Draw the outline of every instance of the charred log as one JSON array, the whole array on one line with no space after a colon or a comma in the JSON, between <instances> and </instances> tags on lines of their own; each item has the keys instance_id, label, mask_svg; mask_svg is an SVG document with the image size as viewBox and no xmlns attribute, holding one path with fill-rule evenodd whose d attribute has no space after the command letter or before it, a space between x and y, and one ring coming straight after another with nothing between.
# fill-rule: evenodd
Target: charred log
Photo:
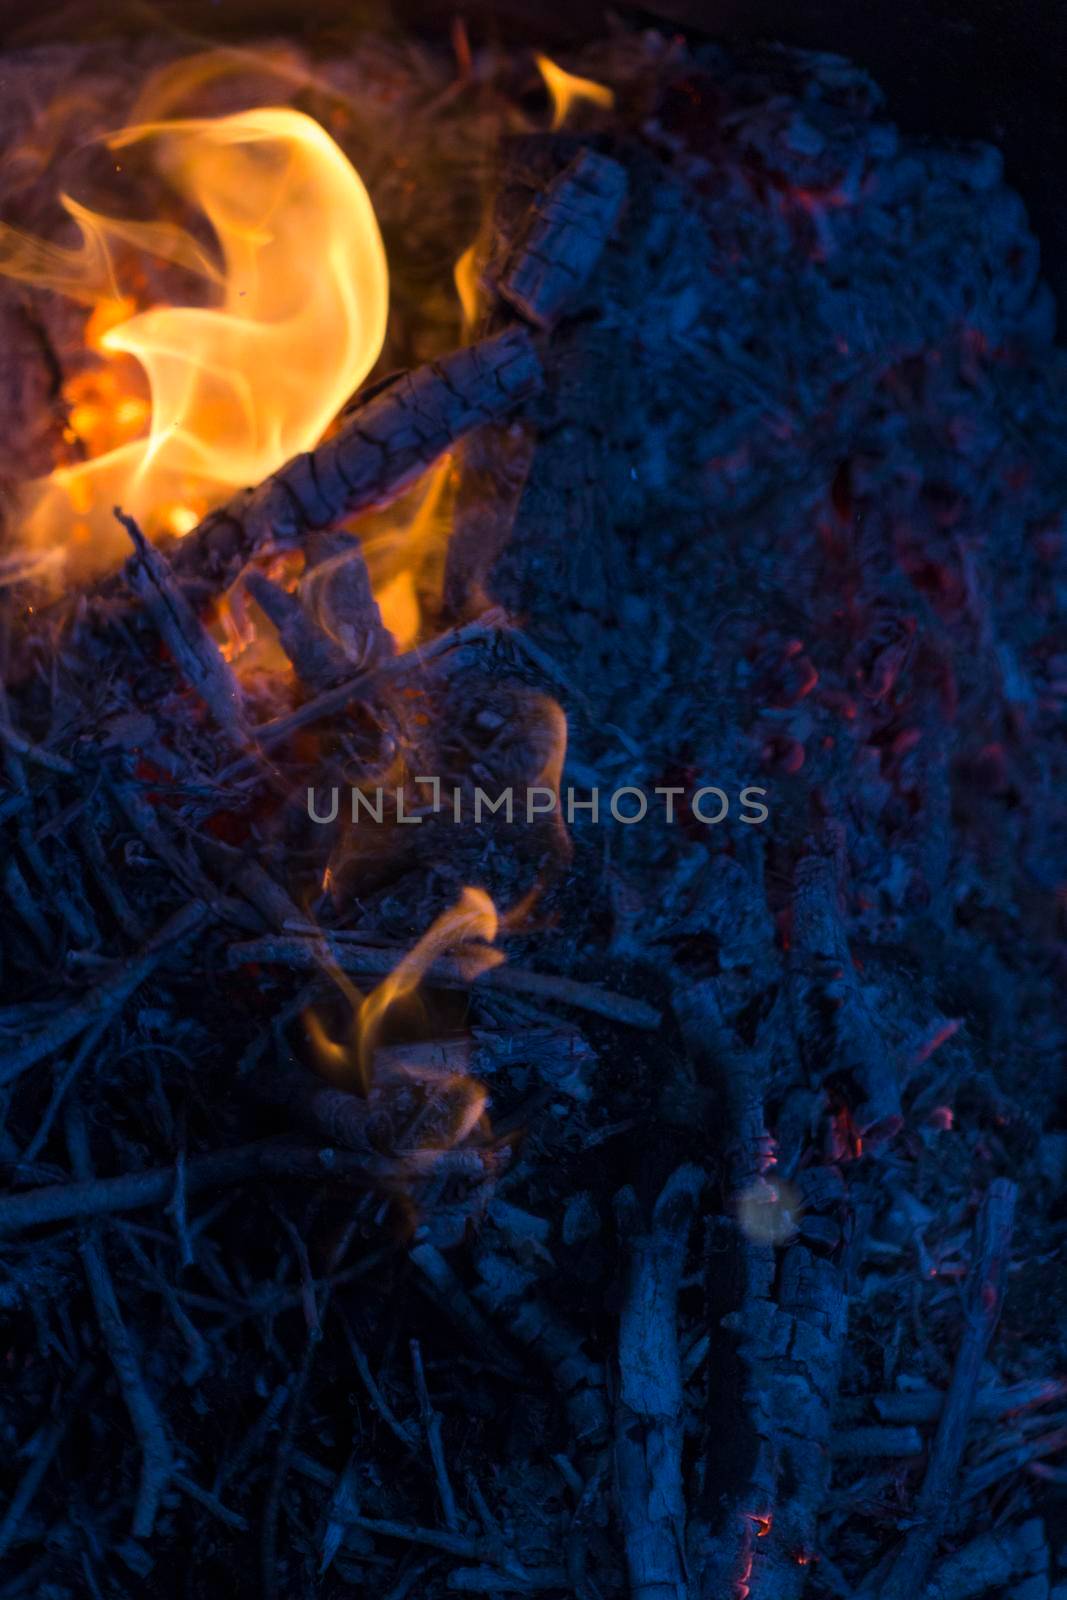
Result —
<instances>
[{"instance_id":1,"label":"charred log","mask_svg":"<svg viewBox=\"0 0 1067 1600\"><path fill-rule=\"evenodd\" d=\"M508 414L537 391L540 379L539 364L526 332L514 328L412 373L403 374L353 407L330 438L310 454L295 458L260 486L233 498L176 545L172 555L175 571L195 604L226 588L255 555L264 549L291 547L316 530L328 528L350 515L393 498L468 431Z\"/></svg>"}]
</instances>

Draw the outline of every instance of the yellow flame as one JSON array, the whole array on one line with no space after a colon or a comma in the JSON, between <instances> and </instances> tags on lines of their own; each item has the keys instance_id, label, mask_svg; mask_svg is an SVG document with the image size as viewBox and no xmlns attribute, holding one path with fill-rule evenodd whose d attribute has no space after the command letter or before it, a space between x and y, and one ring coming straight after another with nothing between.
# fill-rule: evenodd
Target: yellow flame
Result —
<instances>
[{"instance_id":1,"label":"yellow flame","mask_svg":"<svg viewBox=\"0 0 1067 1600\"><path fill-rule=\"evenodd\" d=\"M402 570L375 594L384 626L389 630L400 650L408 650L413 646L418 636L421 617L419 601L415 591L414 574L409 570Z\"/></svg>"},{"instance_id":2,"label":"yellow flame","mask_svg":"<svg viewBox=\"0 0 1067 1600\"><path fill-rule=\"evenodd\" d=\"M105 217L63 197L82 234L82 246L68 251L0 228L0 271L106 306L98 345L107 356L133 358L144 370L152 408L149 432L79 466L60 468L29 491L24 522L32 545L82 542L78 569L98 569L126 550L110 511L119 502L151 533L165 526L181 531L240 486L257 483L293 454L311 447L377 359L385 334L389 282L383 244L367 190L344 154L316 121L289 108L266 107L219 118L151 122L126 129L108 142L113 149L148 140L161 172L184 199L203 214L218 240L217 261L181 228ZM123 317L113 249L116 242L153 252L196 275L215 304L155 307Z\"/></svg>"},{"instance_id":3,"label":"yellow flame","mask_svg":"<svg viewBox=\"0 0 1067 1600\"><path fill-rule=\"evenodd\" d=\"M590 79L574 75L567 72L542 53L536 53L535 60L553 103L552 128L558 128L563 125L572 109L583 101L604 109L611 109L614 104L614 95L611 89Z\"/></svg>"},{"instance_id":4,"label":"yellow flame","mask_svg":"<svg viewBox=\"0 0 1067 1600\"><path fill-rule=\"evenodd\" d=\"M556 847L564 859L569 860L574 850L562 809L561 790L568 743L568 724L566 714L557 701L547 695L538 695L534 703L542 719L537 729L538 742L545 750L544 761L535 781L536 786L551 789L556 797L556 805L550 820L556 839Z\"/></svg>"},{"instance_id":5,"label":"yellow flame","mask_svg":"<svg viewBox=\"0 0 1067 1600\"><path fill-rule=\"evenodd\" d=\"M141 124L170 116L199 91L223 79L240 77L257 84L267 77L296 92L312 88L325 95L331 95L329 86L312 72L297 47L281 42L275 42L246 47L236 46L216 47L176 59L153 72L146 81L132 109L131 124Z\"/></svg>"},{"instance_id":6,"label":"yellow flame","mask_svg":"<svg viewBox=\"0 0 1067 1600\"><path fill-rule=\"evenodd\" d=\"M361 1089L367 1093L371 1084L374 1055L390 1010L416 992L430 966L445 954L458 962L466 982L505 960L502 951L491 948L499 932L500 921L492 899L482 889L466 886L456 904L440 915L385 979L363 998L333 958L324 938L318 957L348 1003L353 1013L353 1036L347 1040L334 1040L316 1013L310 1009L303 1017L322 1070L336 1082L352 1076L355 1067Z\"/></svg>"},{"instance_id":7,"label":"yellow flame","mask_svg":"<svg viewBox=\"0 0 1067 1600\"><path fill-rule=\"evenodd\" d=\"M443 578L445 553L451 528L449 489L454 476L454 464L447 453L424 475L403 502L388 511L383 531L363 535L362 551L384 625L390 630L399 649L410 649L418 640L422 619L419 591L439 592Z\"/></svg>"},{"instance_id":8,"label":"yellow flame","mask_svg":"<svg viewBox=\"0 0 1067 1600\"><path fill-rule=\"evenodd\" d=\"M333 1039L316 1009L310 1007L303 1012L303 1020L319 1066L325 1076L340 1084L353 1077L353 1064L360 1059L351 1039ZM358 1029L358 1019L364 996L335 960L326 938L322 937L316 947L316 956L321 966L345 1000L353 1016L353 1029ZM360 1087L365 1094L369 1088L369 1078L361 1078Z\"/></svg>"},{"instance_id":9,"label":"yellow flame","mask_svg":"<svg viewBox=\"0 0 1067 1600\"><path fill-rule=\"evenodd\" d=\"M325 1076L338 1082L348 1075L351 1064L351 1054L347 1042L333 1039L319 1015L312 1007L303 1013L304 1025L319 1065Z\"/></svg>"},{"instance_id":10,"label":"yellow flame","mask_svg":"<svg viewBox=\"0 0 1067 1600\"><path fill-rule=\"evenodd\" d=\"M464 889L458 902L438 918L411 950L400 961L389 976L364 999L358 1014L359 1049L364 1079L368 1080L375 1047L390 1009L415 991L429 967L446 953L461 961L468 981L504 959L501 952L490 948L498 933L499 921L493 901L483 890L469 886Z\"/></svg>"},{"instance_id":11,"label":"yellow flame","mask_svg":"<svg viewBox=\"0 0 1067 1600\"><path fill-rule=\"evenodd\" d=\"M479 297L479 286L476 262L476 241L472 243L458 258L453 269L453 276L456 289L462 308L464 328L472 328L477 318Z\"/></svg>"}]
</instances>

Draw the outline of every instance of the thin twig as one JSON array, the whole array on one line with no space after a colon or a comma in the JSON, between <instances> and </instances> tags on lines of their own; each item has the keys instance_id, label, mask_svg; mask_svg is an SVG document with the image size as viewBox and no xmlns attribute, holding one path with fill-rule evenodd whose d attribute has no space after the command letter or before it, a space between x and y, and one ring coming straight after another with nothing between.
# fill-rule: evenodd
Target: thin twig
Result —
<instances>
[{"instance_id":1,"label":"thin twig","mask_svg":"<svg viewBox=\"0 0 1067 1600\"><path fill-rule=\"evenodd\" d=\"M0 720L0 740L11 749L38 766L55 774L67 777L77 777L77 769L67 760L28 740L4 722Z\"/></svg>"},{"instance_id":2,"label":"thin twig","mask_svg":"<svg viewBox=\"0 0 1067 1600\"><path fill-rule=\"evenodd\" d=\"M416 1442L415 1430L402 1423L396 1416L372 1373L365 1353L356 1339L348 1319L342 1312L338 1311L355 1364L372 1404L386 1424L402 1444L410 1451Z\"/></svg>"},{"instance_id":3,"label":"thin twig","mask_svg":"<svg viewBox=\"0 0 1067 1600\"><path fill-rule=\"evenodd\" d=\"M281 1176L320 1182L330 1178L367 1185L403 1184L417 1174L417 1163L274 1140L266 1140L187 1160L185 1168L185 1194L189 1196L209 1189L262 1177ZM25 1192L0 1196L0 1236L51 1223L137 1210L171 1200L178 1176L175 1165L109 1178L42 1186Z\"/></svg>"},{"instance_id":4,"label":"thin twig","mask_svg":"<svg viewBox=\"0 0 1067 1600\"><path fill-rule=\"evenodd\" d=\"M0 1526L0 1558L5 1556L17 1537L19 1528L64 1437L70 1412L68 1408L64 1414L41 1427L30 1441L26 1451L30 1456L29 1464L12 1495Z\"/></svg>"},{"instance_id":5,"label":"thin twig","mask_svg":"<svg viewBox=\"0 0 1067 1600\"><path fill-rule=\"evenodd\" d=\"M432 1406L426 1381L419 1341L413 1338L410 1342L410 1349L420 1407L421 1418L428 1442L444 1518L447 1526L454 1530L458 1529L459 1523L454 1494L447 1468L443 1445L441 1416Z\"/></svg>"},{"instance_id":6,"label":"thin twig","mask_svg":"<svg viewBox=\"0 0 1067 1600\"><path fill-rule=\"evenodd\" d=\"M242 1532L247 1531L249 1525L244 1517L228 1508L212 1493L203 1488L181 1471L174 1471L171 1476L176 1487L207 1510L213 1516L227 1526Z\"/></svg>"},{"instance_id":7,"label":"thin twig","mask_svg":"<svg viewBox=\"0 0 1067 1600\"><path fill-rule=\"evenodd\" d=\"M318 720L337 714L356 701L367 699L388 684L399 681L428 662L459 648L492 639L497 629L506 623L506 613L494 607L474 622L455 628L408 652L379 662L309 700L292 712L256 726L252 733L258 752L266 751ZM260 764L258 755L252 754L236 760L218 775L219 787L239 780L257 771Z\"/></svg>"},{"instance_id":8,"label":"thin twig","mask_svg":"<svg viewBox=\"0 0 1067 1600\"><path fill-rule=\"evenodd\" d=\"M454 1532L423 1528L390 1520L369 1518L353 1514L349 1519L352 1525L377 1535L432 1547L468 1560L493 1562L499 1559L499 1553L490 1546L464 1537Z\"/></svg>"},{"instance_id":9,"label":"thin twig","mask_svg":"<svg viewBox=\"0 0 1067 1600\"><path fill-rule=\"evenodd\" d=\"M330 1291L328 1287L324 1292L321 1306L316 1307L319 1323L308 1332L302 1363L293 1386L264 1507L261 1547L263 1590L266 1600L273 1600L278 1592L276 1561L277 1524L284 1485L296 1439L296 1432L314 1360L321 1343L321 1322L329 1305Z\"/></svg>"},{"instance_id":10,"label":"thin twig","mask_svg":"<svg viewBox=\"0 0 1067 1600\"><path fill-rule=\"evenodd\" d=\"M243 692L232 670L182 590L165 555L148 543L135 520L116 507L113 513L134 544L134 552L125 569L127 582L142 604L171 655L182 677L211 713L222 730L242 745L246 737L243 710Z\"/></svg>"},{"instance_id":11,"label":"thin twig","mask_svg":"<svg viewBox=\"0 0 1067 1600\"><path fill-rule=\"evenodd\" d=\"M423 979L428 986L448 989L481 988L532 995L540 999L588 1011L635 1028L654 1029L660 1025L660 1013L645 1002L564 976L534 972L505 965L492 966L472 978L464 964L443 956L428 966ZM315 938L268 936L231 945L227 959L231 968L248 964L279 964L302 972L321 967L323 952L343 972L366 977L385 977L391 973L404 949L398 947L352 944L324 933Z\"/></svg>"},{"instance_id":12,"label":"thin twig","mask_svg":"<svg viewBox=\"0 0 1067 1600\"><path fill-rule=\"evenodd\" d=\"M688 1587L685 1576L685 1501L682 1478L683 1392L677 1332L677 1301L692 1218L706 1177L699 1168L689 1165L678 1168L659 1193L650 1226L641 1217L635 1192L627 1187L616 1198L616 1210L628 1262L619 1332L619 1383L615 1419L615 1458L619 1513L633 1600L687 1600Z\"/></svg>"},{"instance_id":13,"label":"thin twig","mask_svg":"<svg viewBox=\"0 0 1067 1600\"><path fill-rule=\"evenodd\" d=\"M123 1398L141 1448L142 1466L132 1528L133 1538L143 1539L151 1536L160 1502L173 1470L173 1456L163 1420L145 1384L137 1353L123 1318L99 1236L90 1231L81 1242L81 1255L103 1342L115 1372ZM73 1168L84 1181L92 1172L87 1133L79 1107L72 1105L67 1114L67 1140Z\"/></svg>"},{"instance_id":14,"label":"thin twig","mask_svg":"<svg viewBox=\"0 0 1067 1600\"><path fill-rule=\"evenodd\" d=\"M45 1111L30 1143L22 1153L20 1160L25 1165L32 1165L44 1147L56 1116L71 1085L105 1032L110 1019L105 1016L85 1034L78 1049L67 1064L57 1071L52 1093Z\"/></svg>"},{"instance_id":15,"label":"thin twig","mask_svg":"<svg viewBox=\"0 0 1067 1600\"><path fill-rule=\"evenodd\" d=\"M114 1016L157 966L167 951L203 924L209 914L208 907L195 900L184 907L161 927L140 956L122 963L113 975L74 1004L59 1012L52 1022L20 1046L5 1053L0 1069L0 1086L10 1083L31 1066L61 1048L89 1026Z\"/></svg>"}]
</instances>

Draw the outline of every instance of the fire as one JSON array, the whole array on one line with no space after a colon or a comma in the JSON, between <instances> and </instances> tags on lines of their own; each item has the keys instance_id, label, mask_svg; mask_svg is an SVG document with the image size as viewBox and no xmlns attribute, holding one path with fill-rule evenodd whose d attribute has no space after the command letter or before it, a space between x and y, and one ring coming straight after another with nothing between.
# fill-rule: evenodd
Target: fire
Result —
<instances>
[{"instance_id":1,"label":"fire","mask_svg":"<svg viewBox=\"0 0 1067 1600\"><path fill-rule=\"evenodd\" d=\"M555 832L557 849L562 859L569 860L572 853L572 845L560 801L569 732L566 714L557 701L547 696L538 696L536 704L540 715L539 739L545 751L545 758L534 785L551 792L555 799L555 807L552 814L552 825Z\"/></svg>"},{"instance_id":2,"label":"fire","mask_svg":"<svg viewBox=\"0 0 1067 1600\"><path fill-rule=\"evenodd\" d=\"M400 649L408 649L414 644L418 636L421 620L421 610L415 589L414 574L405 568L375 593L384 626L389 629Z\"/></svg>"},{"instance_id":3,"label":"fire","mask_svg":"<svg viewBox=\"0 0 1067 1600\"><path fill-rule=\"evenodd\" d=\"M109 364L69 380L70 431L93 459L60 468L27 492L23 521L27 542L37 547L66 546L79 572L98 570L126 551L111 514L117 502L152 534L165 529L180 535L238 487L257 483L293 455L312 446L378 358L385 335L389 277L380 232L366 188L347 158L318 123L292 108L266 107L217 118L155 121L128 128L108 139L112 151L147 142L161 175L214 232L218 253L207 252L189 233L170 224L135 222L94 212L63 195L62 202L81 234L80 247L64 249L0 228L0 271L93 304L86 337ZM145 251L175 264L208 304L158 305L140 309L118 290L120 247ZM122 377L132 362L143 376L143 396Z\"/></svg>"},{"instance_id":4,"label":"fire","mask_svg":"<svg viewBox=\"0 0 1067 1600\"><path fill-rule=\"evenodd\" d=\"M456 904L440 915L385 979L363 998L324 949L322 963L347 1000L353 1012L353 1036L347 1041L332 1040L314 1012L305 1013L305 1024L323 1070L336 1082L356 1075L362 1091L367 1092L372 1082L374 1057L389 1013L417 990L428 969L445 954L460 964L467 982L505 959L501 951L492 948L501 926L493 900L482 889L466 886Z\"/></svg>"},{"instance_id":5,"label":"fire","mask_svg":"<svg viewBox=\"0 0 1067 1600\"><path fill-rule=\"evenodd\" d=\"M453 279L462 309L464 328L472 328L477 320L479 305L479 287L477 263L477 247L476 242L468 246L456 260L453 270Z\"/></svg>"},{"instance_id":6,"label":"fire","mask_svg":"<svg viewBox=\"0 0 1067 1600\"><path fill-rule=\"evenodd\" d=\"M390 509L383 532L365 532L362 537L362 549L373 591L385 626L390 630L399 649L408 649L416 643L423 619L417 581L425 582L430 589L438 589L443 575L445 551L451 527L450 509L453 462L447 454L421 479L403 503Z\"/></svg>"},{"instance_id":7,"label":"fire","mask_svg":"<svg viewBox=\"0 0 1067 1600\"><path fill-rule=\"evenodd\" d=\"M440 957L448 953L463 963L468 981L481 972L504 961L502 953L491 948L497 936L499 925L496 909L492 900L482 889L467 886L457 904L441 915L387 977L361 1004L357 1021L361 1065L365 1080L369 1078L373 1055L389 1011L416 990L427 970Z\"/></svg>"},{"instance_id":8,"label":"fire","mask_svg":"<svg viewBox=\"0 0 1067 1600\"><path fill-rule=\"evenodd\" d=\"M505 958L493 944L504 924L488 894L479 888L465 887L456 903L440 916L380 984L363 998L333 960L324 939L321 962L349 1004L353 1021L345 1039L333 1039L314 1012L305 1012L304 1021L322 1074L339 1087L355 1088L393 1131L392 1152L405 1168L410 1184L393 1195L412 1230L423 1219L424 1183L442 1173L458 1173L481 1188L507 1157L503 1148L494 1145L488 1115L489 1091L469 1070L470 1041L460 1038L442 1043L387 1043L382 1036L391 1013L415 993L431 966L444 957L467 983ZM446 1205L433 1224L454 1242L459 1242L469 1211L462 1206L451 1216ZM442 1167L451 1157L462 1164Z\"/></svg>"},{"instance_id":9,"label":"fire","mask_svg":"<svg viewBox=\"0 0 1067 1600\"><path fill-rule=\"evenodd\" d=\"M611 89L590 79L568 73L543 54L537 53L535 59L553 103L552 128L561 128L574 107L584 102L603 109L611 109L614 104L614 95Z\"/></svg>"}]
</instances>

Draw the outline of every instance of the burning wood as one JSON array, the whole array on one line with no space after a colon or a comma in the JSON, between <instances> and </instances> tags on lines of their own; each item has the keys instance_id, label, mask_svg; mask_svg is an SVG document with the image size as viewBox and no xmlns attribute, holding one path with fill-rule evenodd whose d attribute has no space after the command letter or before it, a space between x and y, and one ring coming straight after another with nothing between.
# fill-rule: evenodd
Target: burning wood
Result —
<instances>
[{"instance_id":1,"label":"burning wood","mask_svg":"<svg viewBox=\"0 0 1067 1600\"><path fill-rule=\"evenodd\" d=\"M993 153L917 144L884 121L873 84L844 61L783 50L696 48L623 28L565 70L454 32L454 57L362 39L350 58L312 64L294 49L169 62L159 78L92 56L109 88L66 96L57 58L9 66L52 110L13 129L0 194L19 230L0 234L0 263L17 282L0 315L19 335L8 466L18 479L1 570L0 812L10 919L3 957L0 1301L10 1373L3 1593L138 1595L178 1559L188 1593L213 1593L260 1551L249 1594L572 1594L582 1600L772 1600L1045 1595L1065 1428L1062 1338L1045 1317L1065 1167L1052 1069L1066 1042L1050 979L1063 955L1054 797L1063 771L1064 406L1035 245ZM84 245L47 233L59 164L91 148L90 101L130 125L108 148L129 205L65 204ZM318 784L397 803L315 814ZM441 797L489 797L491 779L527 797L515 816ZM57 288L93 308L83 324L61 309Z\"/></svg>"},{"instance_id":2,"label":"burning wood","mask_svg":"<svg viewBox=\"0 0 1067 1600\"><path fill-rule=\"evenodd\" d=\"M176 581L167 558L148 544L135 521L116 511L136 549L126 568L127 582L169 650L185 682L199 695L219 725L239 745L246 737L240 688L217 646L204 627Z\"/></svg>"},{"instance_id":3,"label":"burning wood","mask_svg":"<svg viewBox=\"0 0 1067 1600\"><path fill-rule=\"evenodd\" d=\"M530 996L597 1013L634 1028L656 1028L660 1020L659 1013L646 1003L561 976L493 967L478 975L484 987ZM276 963L301 971L313 970L320 962L320 940L268 938L232 945L227 957L233 967ZM329 943L329 958L342 971L355 976L387 976L396 964L398 950L337 940ZM427 982L447 988L465 987L472 981L468 971L443 956L426 969Z\"/></svg>"},{"instance_id":4,"label":"burning wood","mask_svg":"<svg viewBox=\"0 0 1067 1600\"><path fill-rule=\"evenodd\" d=\"M243 584L278 630L279 642L302 684L315 693L323 691L350 675L353 664L326 632L318 627L301 602L255 570L245 573ZM372 650L374 637L382 635L379 617L376 630L372 623L368 629Z\"/></svg>"},{"instance_id":5,"label":"burning wood","mask_svg":"<svg viewBox=\"0 0 1067 1600\"><path fill-rule=\"evenodd\" d=\"M394 498L467 431L507 414L538 389L539 365L528 335L521 329L511 329L417 371L401 375L348 414L336 433L312 452L294 459L259 487L244 491L215 512L173 548L174 570L198 599L224 590L259 551L293 545L309 533Z\"/></svg>"}]
</instances>

